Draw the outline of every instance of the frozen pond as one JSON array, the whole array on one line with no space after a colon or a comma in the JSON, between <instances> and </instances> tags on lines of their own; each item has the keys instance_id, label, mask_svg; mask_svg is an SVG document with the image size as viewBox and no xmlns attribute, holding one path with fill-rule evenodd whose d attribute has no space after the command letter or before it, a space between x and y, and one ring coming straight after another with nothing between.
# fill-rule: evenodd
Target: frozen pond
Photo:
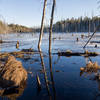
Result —
<instances>
[{"instance_id":1,"label":"frozen pond","mask_svg":"<svg viewBox=\"0 0 100 100\"><path fill-rule=\"evenodd\" d=\"M93 57L75 56L68 57L64 56L59 56L56 54L58 51L62 51L71 50L74 52L84 52L83 46L84 46L86 42L89 38L88 38L86 33L77 33L72 34L60 33L58 34L53 34L52 45L52 52L51 56L49 56L48 51L48 34L44 34L41 47L43 52L41 55L39 54L34 54L30 55L30 59L24 59L16 58L21 61L23 65L26 70L31 71L31 75L29 72L28 77L28 79L25 86L24 87L21 91L18 96L12 96L11 94L0 97L1 100L7 98L11 100L59 100L74 100L72 99L79 100L96 100L100 99L100 81L90 79L94 76L95 73L87 74L89 73L84 73L81 75L80 71L80 67L85 67L87 62L87 61L98 62L99 66L100 64L100 56ZM1 44L0 45L0 52L6 52L19 51L22 49L33 48L34 50L38 50L37 47L38 42L39 34L30 33L28 34L24 33L20 34L16 33L18 34L0 34L0 39L1 39L6 42ZM90 51L94 51L100 53L100 42L99 44L100 38L100 33L96 33L94 37L93 37L91 41L95 41L96 42L98 41L98 43L90 43L87 45L86 50ZM41 87L42 87L40 91L38 90L37 85L36 76L38 72L38 76L39 75L41 83ZM19 49L16 49L16 44L17 40L19 41L20 45L19 44ZM46 71L45 72L47 73L43 73L43 69L45 67ZM86 35L82 38L81 39L81 34L82 34ZM41 65L41 61L43 61L43 62L45 66ZM78 37L79 41L77 42L76 40ZM95 44L97 44L97 48L95 48ZM41 56L42 54L42 60L41 60Z\"/></svg>"}]
</instances>

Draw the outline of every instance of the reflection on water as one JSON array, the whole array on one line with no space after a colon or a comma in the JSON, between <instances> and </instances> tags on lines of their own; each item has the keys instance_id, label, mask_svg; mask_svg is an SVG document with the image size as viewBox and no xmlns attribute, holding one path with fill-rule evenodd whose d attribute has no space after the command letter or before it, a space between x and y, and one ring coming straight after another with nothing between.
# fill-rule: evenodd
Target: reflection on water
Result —
<instances>
[{"instance_id":1,"label":"reflection on water","mask_svg":"<svg viewBox=\"0 0 100 100\"><path fill-rule=\"evenodd\" d=\"M44 75L45 82L48 93L49 97L51 98L50 90L49 87L47 75L44 62L43 59L43 55L41 50L39 50L40 52L40 56L42 68Z\"/></svg>"},{"instance_id":2,"label":"reflection on water","mask_svg":"<svg viewBox=\"0 0 100 100\"><path fill-rule=\"evenodd\" d=\"M45 65L43 59L43 54L41 50L38 51L40 51L40 55L41 63L44 75L45 82L46 88L48 93L49 99L50 100L56 100L56 94L54 82L52 68L52 57L50 52L49 57L49 63L50 71L50 75L52 87L53 93L53 97L52 97L51 93L52 94L52 92L51 92L49 86L50 88L49 83L46 70ZM52 98L54 97L54 99Z\"/></svg>"},{"instance_id":3,"label":"reflection on water","mask_svg":"<svg viewBox=\"0 0 100 100\"><path fill-rule=\"evenodd\" d=\"M52 83L52 87L53 91L54 100L56 100L56 93L54 80L53 76L52 65L52 57L50 52L49 55L49 60L50 72L51 79Z\"/></svg>"},{"instance_id":4,"label":"reflection on water","mask_svg":"<svg viewBox=\"0 0 100 100\"><path fill-rule=\"evenodd\" d=\"M3 94L0 96L0 100L7 98L11 100L38 100L74 100L72 99L81 100L93 100L99 98L100 88L100 82L98 79L99 73L99 69L94 70L93 67L91 70L86 68L86 66L90 60L92 63L97 62L99 66L100 64L100 56L93 57L73 56L67 57L63 56L59 56L54 53L56 53L60 50L61 51L72 50L70 51L76 52L74 51L84 52L83 47L87 40L87 36L81 39L81 35L77 34L73 36L70 34L55 34L53 35L52 52L51 54L48 54L48 34L45 34L43 38L41 49L43 51L39 51L41 52L35 54L35 53L28 55L24 56L25 59L24 59L20 57L16 60L20 60L25 68L28 72L28 78L26 88L24 86L21 88L16 90L16 89L11 92L6 92L7 94L4 95ZM34 50L38 50L37 47L39 34L11 34L7 35L0 35L4 41L7 41L4 43L0 44L0 51L3 52L19 51L23 49L27 49L31 48ZM98 42L98 48L94 48L94 44L89 44L86 49L90 50L88 51L93 51L100 52L100 45ZM41 91L38 91L36 77L37 73L38 73L41 83ZM80 68L85 65L85 71L80 72ZM19 42L19 49L16 49L16 44L18 40ZM79 37L79 41L77 42L75 37ZM94 40L99 40L99 38L95 39L97 38L95 36ZM20 93L17 91L21 91ZM9 95L8 93L12 93L10 94Z\"/></svg>"},{"instance_id":5,"label":"reflection on water","mask_svg":"<svg viewBox=\"0 0 100 100\"><path fill-rule=\"evenodd\" d=\"M2 100L7 99L5 100L9 99L8 100L10 99L11 100L15 100L22 95L24 90L26 86L26 82L24 82L18 87L13 87L6 89L1 89L0 91L0 95Z\"/></svg>"}]
</instances>

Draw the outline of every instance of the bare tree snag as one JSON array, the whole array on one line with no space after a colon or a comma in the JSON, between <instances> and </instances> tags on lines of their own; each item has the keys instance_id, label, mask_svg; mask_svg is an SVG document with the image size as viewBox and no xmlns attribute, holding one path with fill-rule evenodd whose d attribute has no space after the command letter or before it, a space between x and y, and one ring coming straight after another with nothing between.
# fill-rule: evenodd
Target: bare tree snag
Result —
<instances>
[{"instance_id":1,"label":"bare tree snag","mask_svg":"<svg viewBox=\"0 0 100 100\"><path fill-rule=\"evenodd\" d=\"M51 15L50 25L49 36L49 53L51 53L51 46L52 34L52 29L53 23L54 13L56 2L56 0L53 0L52 10Z\"/></svg>"},{"instance_id":2,"label":"bare tree snag","mask_svg":"<svg viewBox=\"0 0 100 100\"><path fill-rule=\"evenodd\" d=\"M97 31L100 27L100 26L99 24L89 39L86 43L83 48L85 48L92 38Z\"/></svg>"},{"instance_id":3,"label":"bare tree snag","mask_svg":"<svg viewBox=\"0 0 100 100\"><path fill-rule=\"evenodd\" d=\"M89 28L88 31L89 29L88 34L88 38L90 35L90 18L89 20L89 26L88 26Z\"/></svg>"},{"instance_id":4,"label":"bare tree snag","mask_svg":"<svg viewBox=\"0 0 100 100\"><path fill-rule=\"evenodd\" d=\"M43 36L44 24L45 13L47 2L47 0L44 0L44 1L43 14L41 23L40 36L39 37L38 48L40 48L41 44L42 36Z\"/></svg>"}]
</instances>

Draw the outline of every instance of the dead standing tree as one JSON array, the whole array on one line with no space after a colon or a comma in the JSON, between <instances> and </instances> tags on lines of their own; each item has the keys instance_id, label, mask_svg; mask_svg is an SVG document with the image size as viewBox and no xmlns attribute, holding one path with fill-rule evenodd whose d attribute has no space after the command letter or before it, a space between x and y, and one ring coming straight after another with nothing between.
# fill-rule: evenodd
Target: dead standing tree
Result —
<instances>
[{"instance_id":1,"label":"dead standing tree","mask_svg":"<svg viewBox=\"0 0 100 100\"><path fill-rule=\"evenodd\" d=\"M51 53L51 46L52 34L52 29L53 23L54 13L56 2L56 0L53 0L52 10L51 15L50 25L49 36L49 53Z\"/></svg>"},{"instance_id":2,"label":"dead standing tree","mask_svg":"<svg viewBox=\"0 0 100 100\"><path fill-rule=\"evenodd\" d=\"M43 34L44 27L44 23L45 13L47 2L47 0L44 0L44 1L43 14L41 24L40 34L39 38L38 47L40 51L41 42Z\"/></svg>"},{"instance_id":3,"label":"dead standing tree","mask_svg":"<svg viewBox=\"0 0 100 100\"><path fill-rule=\"evenodd\" d=\"M97 31L100 27L100 26L99 24L89 39L86 43L83 48L85 48L92 38Z\"/></svg>"}]
</instances>

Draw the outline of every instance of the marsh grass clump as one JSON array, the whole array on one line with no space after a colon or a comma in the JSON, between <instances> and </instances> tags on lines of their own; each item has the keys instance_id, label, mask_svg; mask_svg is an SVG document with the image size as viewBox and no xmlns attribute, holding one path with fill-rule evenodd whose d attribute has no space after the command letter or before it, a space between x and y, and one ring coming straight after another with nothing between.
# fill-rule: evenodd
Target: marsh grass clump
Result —
<instances>
[{"instance_id":1,"label":"marsh grass clump","mask_svg":"<svg viewBox=\"0 0 100 100\"><path fill-rule=\"evenodd\" d=\"M21 82L23 82L27 80L27 72L23 67L21 62L16 60L17 59L13 56L9 56L5 63L3 67L1 67L0 72L0 86L3 87L1 86L5 87L20 86Z\"/></svg>"},{"instance_id":2,"label":"marsh grass clump","mask_svg":"<svg viewBox=\"0 0 100 100\"><path fill-rule=\"evenodd\" d=\"M82 67L81 66L80 71L89 73L96 72L100 69L100 67L97 62L94 62L94 63L90 61L89 61L87 65L86 63L86 67Z\"/></svg>"},{"instance_id":3,"label":"marsh grass clump","mask_svg":"<svg viewBox=\"0 0 100 100\"><path fill-rule=\"evenodd\" d=\"M85 74L86 77L88 74L91 80L95 80L99 82L100 82L100 67L97 62L94 62L94 63L90 61L88 62L90 63L86 64L86 67L81 67L80 70L80 76L84 74Z\"/></svg>"}]
</instances>

